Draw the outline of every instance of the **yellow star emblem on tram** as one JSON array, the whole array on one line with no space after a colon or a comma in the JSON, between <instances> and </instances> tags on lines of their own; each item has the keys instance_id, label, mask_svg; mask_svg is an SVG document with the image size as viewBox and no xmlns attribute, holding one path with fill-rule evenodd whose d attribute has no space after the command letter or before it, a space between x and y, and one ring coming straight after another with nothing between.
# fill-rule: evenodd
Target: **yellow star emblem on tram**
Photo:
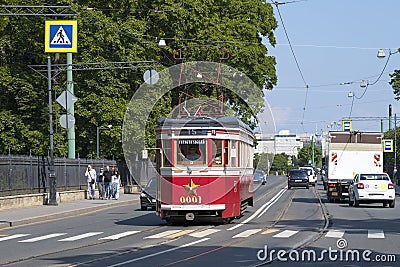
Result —
<instances>
[{"instance_id":1,"label":"yellow star emblem on tram","mask_svg":"<svg viewBox=\"0 0 400 267\"><path fill-rule=\"evenodd\" d=\"M182 186L186 189L186 195L190 195L190 194L198 196L197 195L197 191L196 193L197 188L201 185L197 185L191 180L193 179L191 179L189 184L185 185Z\"/></svg>"}]
</instances>

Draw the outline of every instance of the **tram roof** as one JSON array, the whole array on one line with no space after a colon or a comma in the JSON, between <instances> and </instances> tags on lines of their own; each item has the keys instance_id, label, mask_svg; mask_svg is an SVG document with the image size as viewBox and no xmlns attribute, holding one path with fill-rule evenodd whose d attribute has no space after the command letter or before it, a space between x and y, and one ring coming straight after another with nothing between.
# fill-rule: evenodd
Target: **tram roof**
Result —
<instances>
[{"instance_id":1,"label":"tram roof","mask_svg":"<svg viewBox=\"0 0 400 267\"><path fill-rule=\"evenodd\" d=\"M236 128L240 128L244 129L253 133L252 129L248 125L244 123L240 120L234 117L230 116L222 116L214 118L207 117L185 118L174 119L170 118L162 117L157 120L157 128L162 127L180 128L189 127L203 127Z\"/></svg>"}]
</instances>

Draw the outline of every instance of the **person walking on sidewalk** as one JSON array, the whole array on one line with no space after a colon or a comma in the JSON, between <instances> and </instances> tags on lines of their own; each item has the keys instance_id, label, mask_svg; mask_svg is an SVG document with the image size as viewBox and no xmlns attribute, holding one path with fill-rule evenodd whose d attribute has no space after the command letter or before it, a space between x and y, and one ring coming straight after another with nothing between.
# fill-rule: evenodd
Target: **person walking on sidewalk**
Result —
<instances>
[{"instance_id":1,"label":"person walking on sidewalk","mask_svg":"<svg viewBox=\"0 0 400 267\"><path fill-rule=\"evenodd\" d=\"M95 197L95 186L96 172L94 168L93 169L91 165L88 165L85 174L85 176L87 180L88 189L87 190L89 198L90 199L94 199Z\"/></svg>"},{"instance_id":2,"label":"person walking on sidewalk","mask_svg":"<svg viewBox=\"0 0 400 267\"><path fill-rule=\"evenodd\" d=\"M111 171L109 166L106 166L106 168L103 173L103 176L105 188L105 198L109 200L111 198L112 194L112 171Z\"/></svg>"},{"instance_id":3,"label":"person walking on sidewalk","mask_svg":"<svg viewBox=\"0 0 400 267\"><path fill-rule=\"evenodd\" d=\"M97 175L97 180L96 180L98 188L99 194L99 199L104 199L104 183L103 168L101 167L98 174Z\"/></svg>"},{"instance_id":4,"label":"person walking on sidewalk","mask_svg":"<svg viewBox=\"0 0 400 267\"><path fill-rule=\"evenodd\" d=\"M118 170L115 170L115 171L112 177L112 183L113 195L113 199L118 200L119 196L120 180L120 176Z\"/></svg>"}]
</instances>

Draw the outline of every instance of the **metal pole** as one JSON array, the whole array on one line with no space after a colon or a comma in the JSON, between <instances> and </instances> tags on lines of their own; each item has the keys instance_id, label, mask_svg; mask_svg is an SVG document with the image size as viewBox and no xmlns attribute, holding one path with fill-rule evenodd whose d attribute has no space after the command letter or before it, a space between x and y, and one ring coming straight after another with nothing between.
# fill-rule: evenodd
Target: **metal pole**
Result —
<instances>
[{"instance_id":1,"label":"metal pole","mask_svg":"<svg viewBox=\"0 0 400 267\"><path fill-rule=\"evenodd\" d=\"M73 159L75 159L75 126L73 125L67 129L68 133L67 135L68 137L68 158ZM74 94L73 80L72 77L72 53L67 53L67 66L68 64L67 71L67 90L72 94ZM74 116L74 105L72 104L70 108L67 111L67 124L68 122L68 116L70 115Z\"/></svg>"},{"instance_id":2,"label":"metal pole","mask_svg":"<svg viewBox=\"0 0 400 267\"><path fill-rule=\"evenodd\" d=\"M99 157L99 127L96 127L96 155L98 159Z\"/></svg>"},{"instance_id":3,"label":"metal pole","mask_svg":"<svg viewBox=\"0 0 400 267\"><path fill-rule=\"evenodd\" d=\"M53 143L53 131L52 110L52 94L51 90L52 86L51 81L52 77L51 76L51 59L49 55L48 57L48 82L49 114L49 121L50 143L50 148L49 155L50 153L49 174L49 199L48 204L51 205L58 205L56 197L56 178L54 164L54 155L53 150L54 152Z\"/></svg>"},{"instance_id":4,"label":"metal pole","mask_svg":"<svg viewBox=\"0 0 400 267\"><path fill-rule=\"evenodd\" d=\"M389 117L389 130L393 129L392 128L392 106L393 105L389 104L389 113L388 111L389 115L388 113Z\"/></svg>"}]
</instances>

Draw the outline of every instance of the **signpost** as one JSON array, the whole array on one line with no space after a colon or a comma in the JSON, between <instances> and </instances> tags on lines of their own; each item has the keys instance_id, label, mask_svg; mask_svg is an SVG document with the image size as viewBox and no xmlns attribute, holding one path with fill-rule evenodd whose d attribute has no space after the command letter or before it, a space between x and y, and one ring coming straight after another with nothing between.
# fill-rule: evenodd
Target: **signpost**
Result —
<instances>
[{"instance_id":1,"label":"signpost","mask_svg":"<svg viewBox=\"0 0 400 267\"><path fill-rule=\"evenodd\" d=\"M47 20L45 23L45 53L77 53L77 20Z\"/></svg>"}]
</instances>

